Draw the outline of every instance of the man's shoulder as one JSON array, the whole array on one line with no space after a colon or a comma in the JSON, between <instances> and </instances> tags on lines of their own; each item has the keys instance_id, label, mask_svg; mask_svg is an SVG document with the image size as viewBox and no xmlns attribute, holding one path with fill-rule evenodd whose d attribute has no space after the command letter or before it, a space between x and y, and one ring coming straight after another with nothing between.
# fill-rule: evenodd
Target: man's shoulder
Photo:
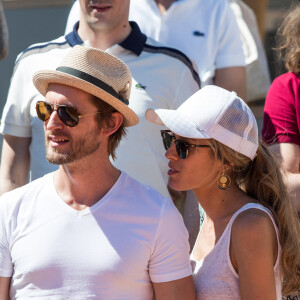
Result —
<instances>
[{"instance_id":1,"label":"man's shoulder","mask_svg":"<svg viewBox=\"0 0 300 300\"><path fill-rule=\"evenodd\" d=\"M188 56L181 51L175 48L167 46L166 45L155 40L150 37L147 37L146 43L144 44L143 51L145 53L156 55L162 55L166 65L167 64L173 67L177 67L182 70L182 68L186 68L189 69L192 74L193 77L199 86L200 88L200 81L196 65L192 62Z\"/></svg>"},{"instance_id":2,"label":"man's shoulder","mask_svg":"<svg viewBox=\"0 0 300 300\"><path fill-rule=\"evenodd\" d=\"M26 61L30 61L31 64L34 60L38 63L42 60L51 58L51 55L52 57L57 59L57 51L55 50L61 50L68 49L71 47L70 45L64 36L62 36L58 38L51 41L41 43L37 43L30 46L20 53L17 58L15 64L15 68L22 62Z\"/></svg>"}]
</instances>

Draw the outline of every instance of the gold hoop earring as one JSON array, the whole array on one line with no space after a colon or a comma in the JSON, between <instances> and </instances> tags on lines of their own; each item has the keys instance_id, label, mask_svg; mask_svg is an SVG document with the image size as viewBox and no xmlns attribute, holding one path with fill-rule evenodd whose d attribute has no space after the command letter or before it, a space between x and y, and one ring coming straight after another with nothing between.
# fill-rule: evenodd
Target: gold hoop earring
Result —
<instances>
[{"instance_id":1,"label":"gold hoop earring","mask_svg":"<svg viewBox=\"0 0 300 300\"><path fill-rule=\"evenodd\" d=\"M225 172L223 168L223 174L221 175L217 178L218 188L222 190L226 190L230 188L231 183L231 179L227 174L226 176Z\"/></svg>"}]
</instances>

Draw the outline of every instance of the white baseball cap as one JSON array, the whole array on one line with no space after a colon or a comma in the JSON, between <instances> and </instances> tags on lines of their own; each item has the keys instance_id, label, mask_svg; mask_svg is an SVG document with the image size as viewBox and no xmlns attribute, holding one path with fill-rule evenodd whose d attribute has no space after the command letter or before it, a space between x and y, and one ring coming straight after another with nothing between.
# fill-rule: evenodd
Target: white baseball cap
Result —
<instances>
[{"instance_id":1,"label":"white baseball cap","mask_svg":"<svg viewBox=\"0 0 300 300\"><path fill-rule=\"evenodd\" d=\"M237 96L236 92L230 92L217 86L212 85L208 85L199 90L184 102L177 110L161 109L149 109L146 113L146 119L154 124L164 125L177 135L188 138L199 139L208 139L212 138L218 141L236 151L248 157L252 160L255 158L258 145L258 130L256 120L251 110L243 100Z\"/></svg>"}]
</instances>

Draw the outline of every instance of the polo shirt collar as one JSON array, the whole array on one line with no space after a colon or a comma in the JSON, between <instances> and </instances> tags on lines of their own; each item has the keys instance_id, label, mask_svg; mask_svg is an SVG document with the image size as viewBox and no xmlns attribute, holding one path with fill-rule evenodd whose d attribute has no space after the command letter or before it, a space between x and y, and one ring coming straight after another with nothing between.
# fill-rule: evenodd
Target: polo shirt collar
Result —
<instances>
[{"instance_id":1,"label":"polo shirt collar","mask_svg":"<svg viewBox=\"0 0 300 300\"><path fill-rule=\"evenodd\" d=\"M130 21L130 25L132 29L128 37L122 42L119 45L125 49L135 53L138 57L142 52L147 39L146 35L142 33L139 27L136 22ZM73 31L66 35L66 39L69 44L73 47L76 45L84 44L82 40L78 34L79 21L73 26Z\"/></svg>"}]
</instances>

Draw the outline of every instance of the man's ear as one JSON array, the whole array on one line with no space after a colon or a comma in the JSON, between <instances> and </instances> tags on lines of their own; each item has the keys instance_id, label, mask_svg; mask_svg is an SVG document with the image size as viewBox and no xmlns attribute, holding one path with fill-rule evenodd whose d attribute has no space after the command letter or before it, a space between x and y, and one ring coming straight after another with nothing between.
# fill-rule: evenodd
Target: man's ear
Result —
<instances>
[{"instance_id":1,"label":"man's ear","mask_svg":"<svg viewBox=\"0 0 300 300\"><path fill-rule=\"evenodd\" d=\"M102 131L103 135L108 136L112 135L113 133L117 131L122 124L124 119L122 114L119 112L113 112L109 121L106 128L102 128Z\"/></svg>"}]
</instances>

